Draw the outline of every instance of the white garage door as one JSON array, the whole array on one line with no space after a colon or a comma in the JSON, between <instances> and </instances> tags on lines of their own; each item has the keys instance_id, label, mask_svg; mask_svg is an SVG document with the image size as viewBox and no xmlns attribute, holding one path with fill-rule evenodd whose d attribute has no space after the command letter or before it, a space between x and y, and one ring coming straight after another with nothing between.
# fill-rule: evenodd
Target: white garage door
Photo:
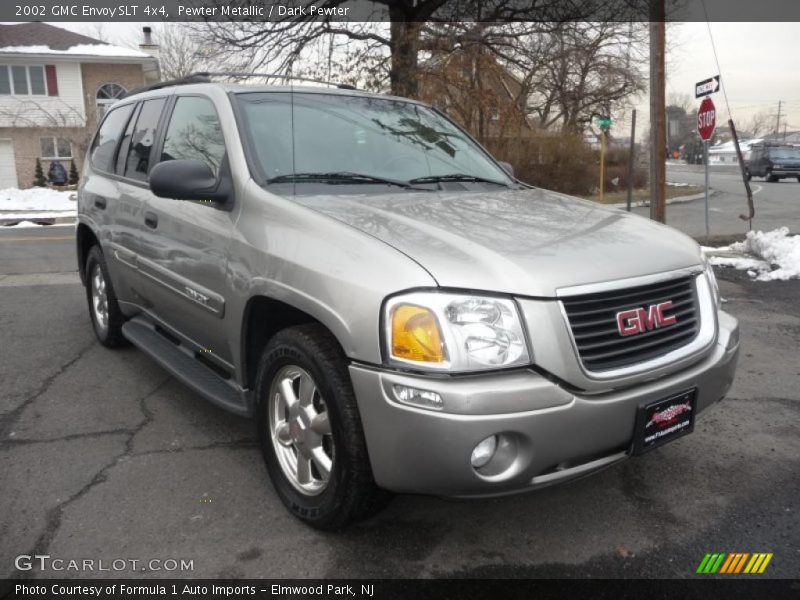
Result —
<instances>
[{"instance_id":1,"label":"white garage door","mask_svg":"<svg viewBox=\"0 0 800 600\"><path fill-rule=\"evenodd\" d=\"M0 189L5 189L11 187L17 187L17 180L13 144L11 140L0 140Z\"/></svg>"}]
</instances>

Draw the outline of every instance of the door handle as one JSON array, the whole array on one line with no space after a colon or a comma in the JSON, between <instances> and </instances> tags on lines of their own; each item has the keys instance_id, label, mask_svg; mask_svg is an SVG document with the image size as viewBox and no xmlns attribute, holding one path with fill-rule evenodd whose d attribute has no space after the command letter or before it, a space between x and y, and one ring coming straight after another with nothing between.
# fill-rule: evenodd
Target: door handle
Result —
<instances>
[{"instance_id":1,"label":"door handle","mask_svg":"<svg viewBox=\"0 0 800 600\"><path fill-rule=\"evenodd\" d=\"M152 229L157 228L158 222L158 216L154 213L148 211L144 213L144 221L145 225Z\"/></svg>"},{"instance_id":2,"label":"door handle","mask_svg":"<svg viewBox=\"0 0 800 600\"><path fill-rule=\"evenodd\" d=\"M106 199L101 197L95 197L94 202L94 206L100 209L105 209L107 205Z\"/></svg>"}]
</instances>

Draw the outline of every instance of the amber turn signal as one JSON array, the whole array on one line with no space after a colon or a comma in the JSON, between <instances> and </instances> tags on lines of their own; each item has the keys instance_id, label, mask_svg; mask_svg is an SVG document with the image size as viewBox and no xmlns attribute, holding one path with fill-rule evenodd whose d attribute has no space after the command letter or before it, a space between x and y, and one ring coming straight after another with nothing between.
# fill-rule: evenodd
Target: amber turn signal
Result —
<instances>
[{"instance_id":1,"label":"amber turn signal","mask_svg":"<svg viewBox=\"0 0 800 600\"><path fill-rule=\"evenodd\" d=\"M392 321L391 333L392 332L391 348L393 356L401 359L420 362L441 363L446 359L442 341L442 337L437 318L429 309L411 304L401 304L393 308L391 315Z\"/></svg>"}]
</instances>

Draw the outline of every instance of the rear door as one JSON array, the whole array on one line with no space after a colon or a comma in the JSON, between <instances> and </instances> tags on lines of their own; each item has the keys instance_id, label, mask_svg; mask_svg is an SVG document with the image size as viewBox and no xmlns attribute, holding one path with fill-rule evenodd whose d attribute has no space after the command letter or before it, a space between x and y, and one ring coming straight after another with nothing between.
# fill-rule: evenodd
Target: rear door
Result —
<instances>
[{"instance_id":1,"label":"rear door","mask_svg":"<svg viewBox=\"0 0 800 600\"><path fill-rule=\"evenodd\" d=\"M232 356L224 325L227 290L228 251L233 230L234 213L206 202L168 199L149 194L145 211L147 220L145 238L147 242L141 251L140 268L149 278L148 299L157 318L196 345L203 358L228 371L232 370ZM205 95L176 95L168 112L158 162L176 159L196 159L207 163L218 176L226 161L226 147L219 117L212 100Z\"/></svg>"},{"instance_id":2,"label":"rear door","mask_svg":"<svg viewBox=\"0 0 800 600\"><path fill-rule=\"evenodd\" d=\"M167 97L146 99L139 103L127 125L114 160L114 171L117 177L117 186L119 194L118 206L114 217L117 224L117 233L114 240L117 258L126 264L134 273L128 280L130 301L144 308L150 308L146 292L148 281L141 271L139 260L145 246L156 243L147 237L148 232L145 208L150 193L147 178L154 151L154 144L167 102Z\"/></svg>"},{"instance_id":3,"label":"rear door","mask_svg":"<svg viewBox=\"0 0 800 600\"><path fill-rule=\"evenodd\" d=\"M131 302L133 295L132 289L136 280L135 263L132 258L135 252L135 232L139 223L134 213L143 211L143 203L136 206L126 205L121 195L118 178L115 173L116 155L127 126L138 109L138 103L130 103L111 109L104 118L90 148L88 159L90 164L80 195L79 209L82 219L88 220L93 230L97 233L109 266L112 283L118 298L121 302Z\"/></svg>"}]
</instances>

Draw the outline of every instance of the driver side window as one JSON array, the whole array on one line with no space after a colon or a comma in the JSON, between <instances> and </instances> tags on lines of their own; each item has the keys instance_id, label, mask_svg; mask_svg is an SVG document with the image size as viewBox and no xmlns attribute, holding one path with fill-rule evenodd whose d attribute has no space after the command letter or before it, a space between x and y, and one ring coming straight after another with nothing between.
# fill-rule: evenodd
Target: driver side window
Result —
<instances>
[{"instance_id":1,"label":"driver side window","mask_svg":"<svg viewBox=\"0 0 800 600\"><path fill-rule=\"evenodd\" d=\"M167 130L160 160L191 159L200 160L208 165L217 176L225 154L224 141L219 118L212 102L208 98L189 96L177 98Z\"/></svg>"}]
</instances>

